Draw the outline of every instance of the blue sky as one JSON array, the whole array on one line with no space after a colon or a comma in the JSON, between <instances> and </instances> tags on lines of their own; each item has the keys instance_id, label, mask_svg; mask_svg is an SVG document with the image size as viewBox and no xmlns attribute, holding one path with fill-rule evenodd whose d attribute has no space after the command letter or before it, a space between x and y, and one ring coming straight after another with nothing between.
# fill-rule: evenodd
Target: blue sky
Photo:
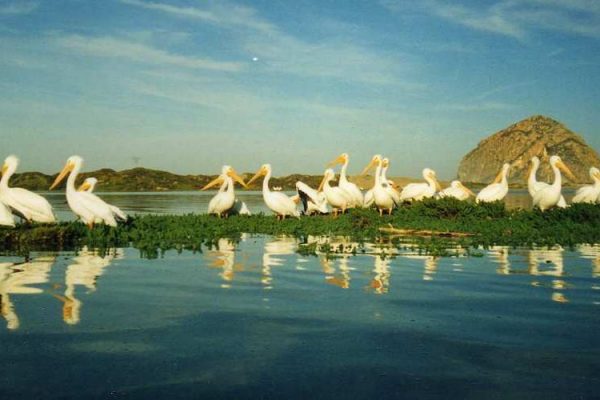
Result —
<instances>
[{"instance_id":1,"label":"blue sky","mask_svg":"<svg viewBox=\"0 0 600 400\"><path fill-rule=\"evenodd\" d=\"M261 163L271 162L276 176L296 172L321 173L327 162L342 152L351 153L350 173L357 173L375 152L391 158L391 176L418 175L423 167L433 167L444 179L454 177L461 157L487 135L532 114L550 115L583 136L595 149L600 150L600 2L583 0L417 1L382 0L378 1L228 1L106 0L0 1L0 154L16 153L22 160L21 170L59 171L68 155L78 154L85 158L87 170L103 167L122 169L139 165L182 173L216 173L225 162L242 171L255 171Z\"/></svg>"}]
</instances>

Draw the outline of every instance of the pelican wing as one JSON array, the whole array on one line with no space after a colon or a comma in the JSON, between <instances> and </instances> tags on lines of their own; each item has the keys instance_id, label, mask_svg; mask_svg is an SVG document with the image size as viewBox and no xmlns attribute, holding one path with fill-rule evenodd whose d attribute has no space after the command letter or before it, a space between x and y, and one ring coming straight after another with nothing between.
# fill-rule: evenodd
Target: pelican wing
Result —
<instances>
[{"instance_id":1,"label":"pelican wing","mask_svg":"<svg viewBox=\"0 0 600 400\"><path fill-rule=\"evenodd\" d=\"M11 212L10 208L3 203L0 202L0 225L5 226L9 226L14 227L15 223L14 218Z\"/></svg>"},{"instance_id":2,"label":"pelican wing","mask_svg":"<svg viewBox=\"0 0 600 400\"><path fill-rule=\"evenodd\" d=\"M7 195L3 196L4 202L5 204L25 217L30 218L38 222L56 222L50 203L43 197L37 194L22 188L9 188Z\"/></svg>"},{"instance_id":3,"label":"pelican wing","mask_svg":"<svg viewBox=\"0 0 600 400\"><path fill-rule=\"evenodd\" d=\"M93 215L95 219L101 219L106 225L113 226L117 226L117 224L112 211L109 205L104 201L93 193L85 192L77 192L78 198L80 205L89 211Z\"/></svg>"},{"instance_id":4,"label":"pelican wing","mask_svg":"<svg viewBox=\"0 0 600 400\"><path fill-rule=\"evenodd\" d=\"M299 213L293 200L285 194L280 192L270 192L264 195L266 202L267 206L273 211L281 215L286 215L299 216Z\"/></svg>"},{"instance_id":5,"label":"pelican wing","mask_svg":"<svg viewBox=\"0 0 600 400\"><path fill-rule=\"evenodd\" d=\"M400 201L404 201L421 198L426 193L429 186L427 183L412 183L405 186L402 191L400 195Z\"/></svg>"},{"instance_id":6,"label":"pelican wing","mask_svg":"<svg viewBox=\"0 0 600 400\"><path fill-rule=\"evenodd\" d=\"M594 185L588 185L582 187L578 189L572 201L574 203L596 203L600 194L600 189Z\"/></svg>"}]
</instances>

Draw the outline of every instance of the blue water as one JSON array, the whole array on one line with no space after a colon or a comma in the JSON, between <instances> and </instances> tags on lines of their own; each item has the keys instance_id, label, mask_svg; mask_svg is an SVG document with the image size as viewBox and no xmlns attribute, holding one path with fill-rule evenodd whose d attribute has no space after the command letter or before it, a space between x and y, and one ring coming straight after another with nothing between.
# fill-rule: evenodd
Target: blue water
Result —
<instances>
[{"instance_id":1,"label":"blue water","mask_svg":"<svg viewBox=\"0 0 600 400\"><path fill-rule=\"evenodd\" d=\"M409 250L398 251L385 245L360 245L339 240L332 245L344 244L346 252L359 245L359 255L303 256L296 253L297 242L291 238L247 237L237 244L221 239L219 247L198 253L170 251L159 259L145 260L133 249L116 249L103 257L88 249L75 253L37 253L29 260L12 257L0 257L0 290L3 317L0 321L0 398L114 398L133 399L176 398L361 399L386 398L513 398L544 399L595 398L600 387L600 247L582 246L576 249L495 249L483 251L483 257L433 258Z\"/></svg>"}]
</instances>

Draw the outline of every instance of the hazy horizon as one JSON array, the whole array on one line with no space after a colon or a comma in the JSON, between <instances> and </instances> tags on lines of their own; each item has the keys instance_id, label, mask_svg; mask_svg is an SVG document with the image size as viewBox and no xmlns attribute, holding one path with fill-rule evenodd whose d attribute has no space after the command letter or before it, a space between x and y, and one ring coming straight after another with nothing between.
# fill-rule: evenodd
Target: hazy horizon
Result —
<instances>
[{"instance_id":1,"label":"hazy horizon","mask_svg":"<svg viewBox=\"0 0 600 400\"><path fill-rule=\"evenodd\" d=\"M581 136L596 150L600 149L599 76L600 3L583 0L513 0L445 3L439 0L416 2L393 0L316 2L117 0L98 2L76 0L48 1L0 1L0 90L0 158L16 153L22 161L19 171L59 172L67 157L77 153L86 159L85 171L107 168L122 170L138 166L181 174L216 174L225 163L243 172L255 171L262 163L272 163L275 177L292 173L321 174L326 164L343 151L351 154L350 174L356 175L376 152L391 157L391 176L418 176L423 167L435 168L442 179L454 178L460 159L483 138L530 115L541 114L556 119Z\"/></svg>"}]
</instances>

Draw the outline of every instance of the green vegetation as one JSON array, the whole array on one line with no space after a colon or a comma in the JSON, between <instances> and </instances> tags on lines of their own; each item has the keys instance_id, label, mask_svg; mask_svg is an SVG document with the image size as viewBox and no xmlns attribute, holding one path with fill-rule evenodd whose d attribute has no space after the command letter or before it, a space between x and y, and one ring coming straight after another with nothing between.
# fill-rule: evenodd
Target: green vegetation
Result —
<instances>
[{"instance_id":1,"label":"green vegetation","mask_svg":"<svg viewBox=\"0 0 600 400\"><path fill-rule=\"evenodd\" d=\"M525 246L546 246L558 244L567 247L582 243L600 243L600 206L577 204L565 209L556 209L543 213L537 210L507 210L503 203L477 204L449 199L423 201L400 207L393 215L380 217L376 211L357 209L337 218L330 216L317 216L279 221L271 215L238 216L222 219L213 216L192 214L179 216L157 215L136 216L117 228L98 226L91 230L77 222L54 225L21 225L13 229L8 228L0 229L0 251L26 253L32 250L54 250L71 249L85 245L101 248L131 245L141 250L144 256L153 257L168 249L201 251L203 245L209 245L221 237L238 238L242 233L295 236L304 241L309 236L344 236L356 241L392 240L400 246L408 239L383 232L379 228L391 226L400 229L414 229L435 231L433 237L411 237L411 241L429 253L437 255L452 255L452 250L445 250L457 245L467 248L496 245ZM470 235L453 238L443 237L443 233L469 233ZM310 247L302 250L311 253Z\"/></svg>"}]
</instances>

